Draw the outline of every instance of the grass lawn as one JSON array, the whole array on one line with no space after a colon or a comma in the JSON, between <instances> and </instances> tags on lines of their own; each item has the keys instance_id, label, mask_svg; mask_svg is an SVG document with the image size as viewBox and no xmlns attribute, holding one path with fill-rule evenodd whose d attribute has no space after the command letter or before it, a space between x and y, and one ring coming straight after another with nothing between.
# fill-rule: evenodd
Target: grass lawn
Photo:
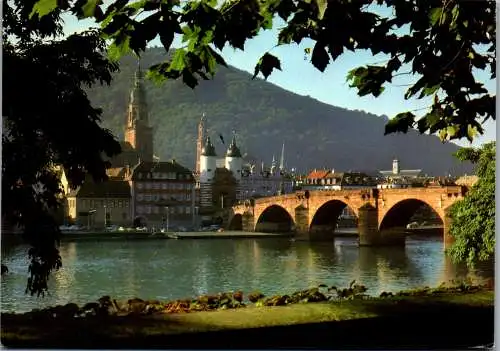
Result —
<instances>
[{"instance_id":1,"label":"grass lawn","mask_svg":"<svg viewBox=\"0 0 500 351\"><path fill-rule=\"evenodd\" d=\"M270 348L275 347L362 348L453 348L493 343L494 294L491 290L465 294L443 294L419 297L397 297L384 299L298 304L276 307L250 307L237 309L179 314L161 314L146 316L109 317L62 320L30 320L24 315L2 315L1 326L2 343L6 346L54 348L156 348Z\"/></svg>"}]
</instances>

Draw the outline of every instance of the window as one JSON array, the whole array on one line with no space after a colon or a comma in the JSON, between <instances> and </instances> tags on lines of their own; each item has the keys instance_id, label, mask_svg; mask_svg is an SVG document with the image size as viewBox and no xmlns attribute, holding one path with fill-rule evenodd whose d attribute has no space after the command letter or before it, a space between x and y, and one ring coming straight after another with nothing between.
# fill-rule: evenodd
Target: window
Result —
<instances>
[{"instance_id":1,"label":"window","mask_svg":"<svg viewBox=\"0 0 500 351\"><path fill-rule=\"evenodd\" d=\"M168 195L166 194L162 194L161 197L163 200L168 200Z\"/></svg>"},{"instance_id":2,"label":"window","mask_svg":"<svg viewBox=\"0 0 500 351\"><path fill-rule=\"evenodd\" d=\"M151 206L147 205L149 206L146 206L146 212L147 214L151 214L152 209Z\"/></svg>"},{"instance_id":3,"label":"window","mask_svg":"<svg viewBox=\"0 0 500 351\"><path fill-rule=\"evenodd\" d=\"M137 200L140 201L142 201L144 197L143 194L138 194L137 196Z\"/></svg>"},{"instance_id":4,"label":"window","mask_svg":"<svg viewBox=\"0 0 500 351\"><path fill-rule=\"evenodd\" d=\"M168 188L168 183L165 183L165 182L160 185L162 185L162 189L165 190Z\"/></svg>"},{"instance_id":5,"label":"window","mask_svg":"<svg viewBox=\"0 0 500 351\"><path fill-rule=\"evenodd\" d=\"M153 208L153 212L154 214L158 214L159 213L159 209L158 206L154 206Z\"/></svg>"},{"instance_id":6,"label":"window","mask_svg":"<svg viewBox=\"0 0 500 351\"><path fill-rule=\"evenodd\" d=\"M124 207L129 207L129 201L125 201L124 203Z\"/></svg>"},{"instance_id":7,"label":"window","mask_svg":"<svg viewBox=\"0 0 500 351\"><path fill-rule=\"evenodd\" d=\"M179 214L183 214L184 210L184 208L182 207L178 207L178 212Z\"/></svg>"},{"instance_id":8,"label":"window","mask_svg":"<svg viewBox=\"0 0 500 351\"><path fill-rule=\"evenodd\" d=\"M118 202L118 207L123 208L123 202L121 201Z\"/></svg>"},{"instance_id":9,"label":"window","mask_svg":"<svg viewBox=\"0 0 500 351\"><path fill-rule=\"evenodd\" d=\"M140 214L144 213L144 207L142 206L137 206L137 213Z\"/></svg>"},{"instance_id":10,"label":"window","mask_svg":"<svg viewBox=\"0 0 500 351\"><path fill-rule=\"evenodd\" d=\"M138 190L139 189L143 189L143 183L142 182L138 182L136 186Z\"/></svg>"},{"instance_id":11,"label":"window","mask_svg":"<svg viewBox=\"0 0 500 351\"><path fill-rule=\"evenodd\" d=\"M162 185L158 182L156 182L153 184L153 188L156 190L160 189L160 185Z\"/></svg>"},{"instance_id":12,"label":"window","mask_svg":"<svg viewBox=\"0 0 500 351\"><path fill-rule=\"evenodd\" d=\"M151 173L147 173L147 174L146 178L149 179L151 178Z\"/></svg>"},{"instance_id":13,"label":"window","mask_svg":"<svg viewBox=\"0 0 500 351\"><path fill-rule=\"evenodd\" d=\"M191 212L191 208L190 207L186 207L185 209L185 213L188 214L192 213Z\"/></svg>"},{"instance_id":14,"label":"window","mask_svg":"<svg viewBox=\"0 0 500 351\"><path fill-rule=\"evenodd\" d=\"M145 189L151 189L151 183L145 183Z\"/></svg>"},{"instance_id":15,"label":"window","mask_svg":"<svg viewBox=\"0 0 500 351\"><path fill-rule=\"evenodd\" d=\"M138 179L142 179L143 178L143 174L142 173L138 173Z\"/></svg>"},{"instance_id":16,"label":"window","mask_svg":"<svg viewBox=\"0 0 500 351\"><path fill-rule=\"evenodd\" d=\"M146 196L145 194L145 200L146 202L150 202L151 200L151 195L147 194Z\"/></svg>"}]
</instances>

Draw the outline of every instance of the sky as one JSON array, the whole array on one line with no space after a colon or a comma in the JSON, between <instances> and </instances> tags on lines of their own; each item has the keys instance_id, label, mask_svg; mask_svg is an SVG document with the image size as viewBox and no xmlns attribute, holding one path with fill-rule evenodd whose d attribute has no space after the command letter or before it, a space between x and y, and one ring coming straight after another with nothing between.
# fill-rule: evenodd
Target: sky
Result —
<instances>
[{"instance_id":1,"label":"sky","mask_svg":"<svg viewBox=\"0 0 500 351\"><path fill-rule=\"evenodd\" d=\"M431 104L431 99L418 99L405 100L403 96L409 83L413 83L418 79L407 75L398 76L393 80L393 84L387 86L383 94L377 98L370 96L358 97L356 89L350 88L346 80L346 74L353 68L368 64L376 64L385 61L386 57L382 55L372 56L370 52L347 52L341 56L322 73L310 63L310 58L305 56L304 49L313 47L312 42L303 41L300 45L294 44L276 47L278 30L285 24L277 21L273 29L261 33L255 38L247 42L243 51L226 47L222 52L225 61L230 65L253 74L255 64L264 53L269 52L280 58L282 71L275 70L268 79L268 81L285 89L301 95L307 96L328 104L352 110L361 110L378 115L386 115L391 118L398 113L410 110L417 116L421 116L426 113L426 107ZM90 20L79 21L74 17L65 17L65 33L68 34L85 29L94 24ZM490 120L484 126L485 134L475 139L472 146L478 146L485 142L496 140L496 121ZM489 79L489 72L479 72L476 77L484 84L491 94L496 94L496 81ZM465 139L454 142L462 146L470 146L469 142ZM172 46L177 47L181 46L180 38L176 38ZM157 38L149 46L162 46ZM403 65L401 72L407 71Z\"/></svg>"}]
</instances>

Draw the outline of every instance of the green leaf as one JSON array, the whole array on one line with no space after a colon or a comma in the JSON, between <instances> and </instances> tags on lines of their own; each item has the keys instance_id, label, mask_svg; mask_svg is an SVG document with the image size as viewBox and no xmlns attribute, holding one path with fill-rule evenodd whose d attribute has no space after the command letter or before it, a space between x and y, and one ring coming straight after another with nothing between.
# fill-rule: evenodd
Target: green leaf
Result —
<instances>
[{"instance_id":1,"label":"green leaf","mask_svg":"<svg viewBox=\"0 0 500 351\"><path fill-rule=\"evenodd\" d=\"M149 0L141 0L136 2L128 4L127 7L128 8L135 9L133 10L138 11L144 8L144 7L148 1Z\"/></svg>"},{"instance_id":2,"label":"green leaf","mask_svg":"<svg viewBox=\"0 0 500 351\"><path fill-rule=\"evenodd\" d=\"M322 20L326 11L328 4L328 0L315 0L318 10L318 19L321 20Z\"/></svg>"},{"instance_id":3,"label":"green leaf","mask_svg":"<svg viewBox=\"0 0 500 351\"><path fill-rule=\"evenodd\" d=\"M41 18L50 13L57 8L57 0L40 0L35 3L35 4L30 14L30 18L32 17L36 14L38 14L39 18Z\"/></svg>"},{"instance_id":4,"label":"green leaf","mask_svg":"<svg viewBox=\"0 0 500 351\"><path fill-rule=\"evenodd\" d=\"M323 73L327 66L329 64L330 58L325 48L320 42L316 42L312 53L312 57L311 61L314 66Z\"/></svg>"},{"instance_id":5,"label":"green leaf","mask_svg":"<svg viewBox=\"0 0 500 351\"><path fill-rule=\"evenodd\" d=\"M435 26L438 22L440 19L443 13L443 8L439 7L439 8L432 8L429 14L429 19L432 26Z\"/></svg>"},{"instance_id":6,"label":"green leaf","mask_svg":"<svg viewBox=\"0 0 500 351\"><path fill-rule=\"evenodd\" d=\"M440 84L436 84L436 85L424 88L422 93L422 97L424 96L428 96L433 94L440 88Z\"/></svg>"},{"instance_id":7,"label":"green leaf","mask_svg":"<svg viewBox=\"0 0 500 351\"><path fill-rule=\"evenodd\" d=\"M173 29L170 25L170 23L161 22L159 30L159 34L160 40L166 51L168 52L173 41L175 36L174 30Z\"/></svg>"},{"instance_id":8,"label":"green leaf","mask_svg":"<svg viewBox=\"0 0 500 351\"><path fill-rule=\"evenodd\" d=\"M176 49L172 58L170 65L169 70L182 71L186 68L186 51L183 49Z\"/></svg>"},{"instance_id":9,"label":"green leaf","mask_svg":"<svg viewBox=\"0 0 500 351\"><path fill-rule=\"evenodd\" d=\"M467 127L467 139L471 142L473 141L476 136L477 138L478 133L478 129L476 127L469 124Z\"/></svg>"},{"instance_id":10,"label":"green leaf","mask_svg":"<svg viewBox=\"0 0 500 351\"><path fill-rule=\"evenodd\" d=\"M188 86L193 89L198 85L198 80L194 77L193 73L186 69L184 69L182 75L183 82Z\"/></svg>"},{"instance_id":11,"label":"green leaf","mask_svg":"<svg viewBox=\"0 0 500 351\"><path fill-rule=\"evenodd\" d=\"M459 14L459 7L456 3L451 12L452 16L451 28L455 28L456 26L457 21Z\"/></svg>"},{"instance_id":12,"label":"green leaf","mask_svg":"<svg viewBox=\"0 0 500 351\"><path fill-rule=\"evenodd\" d=\"M453 126L448 126L446 129L446 134L451 138L453 138L459 131L459 126L457 125L451 125Z\"/></svg>"},{"instance_id":13,"label":"green leaf","mask_svg":"<svg viewBox=\"0 0 500 351\"><path fill-rule=\"evenodd\" d=\"M111 44L108 49L108 56L111 61L118 61L121 57L130 52L130 38L127 34L127 36L120 38Z\"/></svg>"},{"instance_id":14,"label":"green leaf","mask_svg":"<svg viewBox=\"0 0 500 351\"><path fill-rule=\"evenodd\" d=\"M414 114L410 112L404 112L398 114L386 124L385 129L384 135L385 135L397 132L407 133L408 129L413 126L415 118Z\"/></svg>"},{"instance_id":15,"label":"green leaf","mask_svg":"<svg viewBox=\"0 0 500 351\"><path fill-rule=\"evenodd\" d=\"M84 18L93 17L96 11L96 8L100 5L102 5L102 0L87 0L87 1L83 7L82 6L83 15L79 18Z\"/></svg>"},{"instance_id":16,"label":"green leaf","mask_svg":"<svg viewBox=\"0 0 500 351\"><path fill-rule=\"evenodd\" d=\"M275 68L276 69L281 70L281 66L280 61L277 57L271 54L267 53L265 53L261 58L255 67L254 74L252 78L253 79L257 76L259 72L261 72L265 78L266 80Z\"/></svg>"}]
</instances>

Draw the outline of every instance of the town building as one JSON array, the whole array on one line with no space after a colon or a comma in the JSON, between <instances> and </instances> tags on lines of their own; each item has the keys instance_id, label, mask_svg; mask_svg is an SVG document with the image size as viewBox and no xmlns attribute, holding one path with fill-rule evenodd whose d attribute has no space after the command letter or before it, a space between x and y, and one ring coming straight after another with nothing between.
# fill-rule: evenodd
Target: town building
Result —
<instances>
[{"instance_id":1,"label":"town building","mask_svg":"<svg viewBox=\"0 0 500 351\"><path fill-rule=\"evenodd\" d=\"M478 182L479 178L478 176L474 175L465 175L456 179L455 182L456 185L464 186L469 188L476 184Z\"/></svg>"},{"instance_id":2,"label":"town building","mask_svg":"<svg viewBox=\"0 0 500 351\"><path fill-rule=\"evenodd\" d=\"M255 165L250 164L244 165L243 170L241 184L241 198L244 199L272 196L282 194L292 193L294 189L294 184L292 176L286 173L282 170L276 168L274 158L274 156L270 167L265 167L263 163L259 172L255 172Z\"/></svg>"},{"instance_id":3,"label":"town building","mask_svg":"<svg viewBox=\"0 0 500 351\"><path fill-rule=\"evenodd\" d=\"M319 170L315 169L309 173L302 186L302 190L335 190L356 189L373 188L377 186L376 181L374 178L363 172L336 172L332 169L327 169Z\"/></svg>"},{"instance_id":4,"label":"town building","mask_svg":"<svg viewBox=\"0 0 500 351\"><path fill-rule=\"evenodd\" d=\"M131 226L132 222L131 189L128 181L108 181L96 183L88 176L83 184L76 189L70 191L67 197L68 215L71 222L66 224L77 224L89 228L103 228L110 225Z\"/></svg>"},{"instance_id":5,"label":"town building","mask_svg":"<svg viewBox=\"0 0 500 351\"><path fill-rule=\"evenodd\" d=\"M167 162L142 162L134 168L131 179L132 189L134 221L141 225L164 227L178 225L191 225L196 210L195 185L195 180L191 171L174 160Z\"/></svg>"},{"instance_id":6,"label":"town building","mask_svg":"<svg viewBox=\"0 0 500 351\"><path fill-rule=\"evenodd\" d=\"M393 158L392 170L379 171L383 180L376 186L380 189L391 188L404 188L411 187L422 184L422 169L406 170L401 170L400 167L399 161L397 158Z\"/></svg>"}]
</instances>

